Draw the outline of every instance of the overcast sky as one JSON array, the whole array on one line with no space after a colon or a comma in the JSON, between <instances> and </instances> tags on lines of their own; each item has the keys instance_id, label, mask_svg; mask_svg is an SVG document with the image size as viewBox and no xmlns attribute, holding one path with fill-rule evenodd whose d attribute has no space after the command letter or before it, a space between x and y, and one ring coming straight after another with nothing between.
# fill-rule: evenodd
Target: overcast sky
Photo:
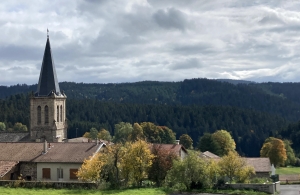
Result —
<instances>
[{"instance_id":1,"label":"overcast sky","mask_svg":"<svg viewBox=\"0 0 300 195\"><path fill-rule=\"evenodd\" d=\"M88 83L110 83L131 82L147 80L170 81L179 81L191 78L208 78L215 79L220 78L249 80L253 81L300 82L300 1L287 0L191 0L71 0L27 1L11 0L0 3L0 85L27 84L37 84L47 37L48 28L53 55L59 82L68 81Z\"/></svg>"}]
</instances>

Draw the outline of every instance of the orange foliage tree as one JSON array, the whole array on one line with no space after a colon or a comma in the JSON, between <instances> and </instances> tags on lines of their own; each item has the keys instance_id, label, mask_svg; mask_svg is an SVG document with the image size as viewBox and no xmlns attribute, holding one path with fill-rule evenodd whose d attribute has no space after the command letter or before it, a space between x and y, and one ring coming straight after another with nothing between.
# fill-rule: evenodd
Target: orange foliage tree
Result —
<instances>
[{"instance_id":1,"label":"orange foliage tree","mask_svg":"<svg viewBox=\"0 0 300 195\"><path fill-rule=\"evenodd\" d=\"M270 160L273 165L274 163L274 166L284 165L285 160L286 162L287 156L286 151L284 143L281 139L279 139L272 137L270 137L266 139L260 151L260 155L263 157L269 157Z\"/></svg>"}]
</instances>

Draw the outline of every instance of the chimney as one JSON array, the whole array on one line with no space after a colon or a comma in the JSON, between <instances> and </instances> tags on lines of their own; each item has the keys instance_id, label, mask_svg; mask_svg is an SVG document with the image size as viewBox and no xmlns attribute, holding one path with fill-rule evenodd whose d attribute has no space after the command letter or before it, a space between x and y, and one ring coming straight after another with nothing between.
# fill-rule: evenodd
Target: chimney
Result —
<instances>
[{"instance_id":1,"label":"chimney","mask_svg":"<svg viewBox=\"0 0 300 195\"><path fill-rule=\"evenodd\" d=\"M48 145L46 139L45 139L43 147L43 152L44 154L47 153Z\"/></svg>"},{"instance_id":2,"label":"chimney","mask_svg":"<svg viewBox=\"0 0 300 195\"><path fill-rule=\"evenodd\" d=\"M180 141L181 140L176 140L176 144L179 145Z\"/></svg>"}]
</instances>

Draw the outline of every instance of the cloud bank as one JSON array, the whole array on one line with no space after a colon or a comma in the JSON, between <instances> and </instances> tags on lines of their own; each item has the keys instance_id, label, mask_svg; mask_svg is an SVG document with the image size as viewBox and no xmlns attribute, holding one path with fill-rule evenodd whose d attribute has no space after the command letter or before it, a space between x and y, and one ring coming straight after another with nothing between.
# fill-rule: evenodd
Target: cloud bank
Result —
<instances>
[{"instance_id":1,"label":"cloud bank","mask_svg":"<svg viewBox=\"0 0 300 195\"><path fill-rule=\"evenodd\" d=\"M214 79L219 78L248 80L262 82L270 81L281 82L299 82L300 63L300 39L299 35L300 27L300 2L279 0L269 1L207 0L111 0L107 1L101 0L32 1L24 2L12 0L0 4L0 85L11 85L21 83L31 84L37 83L41 66L48 28L54 60L59 81L69 81L89 83L110 83L131 82L147 80L170 81L179 81L184 79L204 77Z\"/></svg>"}]
</instances>

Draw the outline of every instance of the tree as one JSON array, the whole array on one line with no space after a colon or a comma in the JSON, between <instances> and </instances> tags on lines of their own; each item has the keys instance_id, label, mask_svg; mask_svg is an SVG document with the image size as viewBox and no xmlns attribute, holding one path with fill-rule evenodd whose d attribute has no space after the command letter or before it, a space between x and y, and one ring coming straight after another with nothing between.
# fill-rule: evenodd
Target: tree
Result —
<instances>
[{"instance_id":1,"label":"tree","mask_svg":"<svg viewBox=\"0 0 300 195\"><path fill-rule=\"evenodd\" d=\"M162 143L171 144L175 143L176 137L175 138L175 134L172 130L165 126L157 126L153 123L149 122L144 122L140 124L143 130L144 135L147 141L151 143Z\"/></svg>"},{"instance_id":2,"label":"tree","mask_svg":"<svg viewBox=\"0 0 300 195\"><path fill-rule=\"evenodd\" d=\"M103 153L98 153L88 159L84 160L84 162L78 171L77 176L79 179L80 180L90 182L95 182L100 183L101 171L103 167L106 163Z\"/></svg>"},{"instance_id":3,"label":"tree","mask_svg":"<svg viewBox=\"0 0 300 195\"><path fill-rule=\"evenodd\" d=\"M292 142L290 141L285 139L284 142L283 140L285 146L287 158L285 162L285 166L290 165L294 165L296 161L296 159L294 151L292 147L291 148Z\"/></svg>"},{"instance_id":4,"label":"tree","mask_svg":"<svg viewBox=\"0 0 300 195\"><path fill-rule=\"evenodd\" d=\"M131 134L130 137L130 141L134 142L140 139L143 140L145 139L145 137L143 133L143 129L138 123L134 123L133 125L133 129Z\"/></svg>"},{"instance_id":5,"label":"tree","mask_svg":"<svg viewBox=\"0 0 300 195\"><path fill-rule=\"evenodd\" d=\"M112 138L109 131L105 130L106 129L101 129L98 134L98 136L97 134L98 139L106 140L107 141L111 141L112 139Z\"/></svg>"},{"instance_id":6,"label":"tree","mask_svg":"<svg viewBox=\"0 0 300 195\"><path fill-rule=\"evenodd\" d=\"M179 143L183 145L186 149L192 149L193 141L191 137L187 134L182 134L179 139L180 141Z\"/></svg>"},{"instance_id":7,"label":"tree","mask_svg":"<svg viewBox=\"0 0 300 195\"><path fill-rule=\"evenodd\" d=\"M266 139L260 151L261 156L264 157L269 157L270 160L272 164L276 167L280 165L284 165L285 161L286 161L287 157L285 146L283 141L279 139L272 137L270 137Z\"/></svg>"},{"instance_id":8,"label":"tree","mask_svg":"<svg viewBox=\"0 0 300 195\"><path fill-rule=\"evenodd\" d=\"M93 139L97 139L98 134L98 130L97 129L93 127L93 128L90 129L90 138Z\"/></svg>"},{"instance_id":9,"label":"tree","mask_svg":"<svg viewBox=\"0 0 300 195\"><path fill-rule=\"evenodd\" d=\"M220 146L217 141L212 138L212 134L208 133L206 133L201 137L199 138L198 147L199 150L203 152L208 151L213 153L217 155L221 155L221 151L222 153Z\"/></svg>"},{"instance_id":10,"label":"tree","mask_svg":"<svg viewBox=\"0 0 300 195\"><path fill-rule=\"evenodd\" d=\"M163 149L160 144L154 144L152 148L152 154L155 156L152 162L152 164L149 170L148 174L148 178L152 181L156 182L156 184L159 188L161 186L166 176L168 171L170 170L172 166L173 160L177 159L179 157L174 153Z\"/></svg>"},{"instance_id":11,"label":"tree","mask_svg":"<svg viewBox=\"0 0 300 195\"><path fill-rule=\"evenodd\" d=\"M230 133L225 130L219 130L212 134L212 138L219 144L220 148L220 154L221 156L226 155L231 151L235 151L236 146L235 142L231 136Z\"/></svg>"},{"instance_id":12,"label":"tree","mask_svg":"<svg viewBox=\"0 0 300 195\"><path fill-rule=\"evenodd\" d=\"M219 162L218 163L220 171L220 175L228 177L230 183L232 182L235 177L237 181L244 181L248 180L251 176L255 174L254 168L252 167L247 166L246 161L239 156L236 151L229 151L227 155L223 156Z\"/></svg>"},{"instance_id":13,"label":"tree","mask_svg":"<svg viewBox=\"0 0 300 195\"><path fill-rule=\"evenodd\" d=\"M138 186L142 186L142 180L147 177L147 172L149 168L150 168L152 164L152 160L154 157L149 148L148 143L142 140L135 141L137 142L131 143L127 142L125 145L126 149L126 151L123 158L122 165L122 173L125 174L125 178L129 178L128 179L132 178L133 183Z\"/></svg>"},{"instance_id":14,"label":"tree","mask_svg":"<svg viewBox=\"0 0 300 195\"><path fill-rule=\"evenodd\" d=\"M85 132L83 136L84 137L86 138L90 138L90 132Z\"/></svg>"},{"instance_id":15,"label":"tree","mask_svg":"<svg viewBox=\"0 0 300 195\"><path fill-rule=\"evenodd\" d=\"M115 124L114 135L114 139L113 137L114 142L118 143L119 142L126 143L124 142L128 141L131 134L133 130L133 128L131 124L129 123L121 122L117 124Z\"/></svg>"},{"instance_id":16,"label":"tree","mask_svg":"<svg viewBox=\"0 0 300 195\"><path fill-rule=\"evenodd\" d=\"M175 186L179 186L181 189L179 190L189 189L193 188L193 184L195 186L206 188L207 187L211 187L213 183L207 176L208 175L210 175L210 162L212 161L208 161L202 158L199 158L199 154L196 152L190 152L188 156L182 160L175 160L174 159L172 168L168 171L167 175L165 180L167 185L171 187Z\"/></svg>"},{"instance_id":17,"label":"tree","mask_svg":"<svg viewBox=\"0 0 300 195\"><path fill-rule=\"evenodd\" d=\"M5 123L1 122L0 123L0 131L5 131L6 130L6 126Z\"/></svg>"},{"instance_id":18,"label":"tree","mask_svg":"<svg viewBox=\"0 0 300 195\"><path fill-rule=\"evenodd\" d=\"M14 124L13 130L16 131L27 131L28 130L26 125L24 125L21 123L18 122Z\"/></svg>"}]
</instances>

